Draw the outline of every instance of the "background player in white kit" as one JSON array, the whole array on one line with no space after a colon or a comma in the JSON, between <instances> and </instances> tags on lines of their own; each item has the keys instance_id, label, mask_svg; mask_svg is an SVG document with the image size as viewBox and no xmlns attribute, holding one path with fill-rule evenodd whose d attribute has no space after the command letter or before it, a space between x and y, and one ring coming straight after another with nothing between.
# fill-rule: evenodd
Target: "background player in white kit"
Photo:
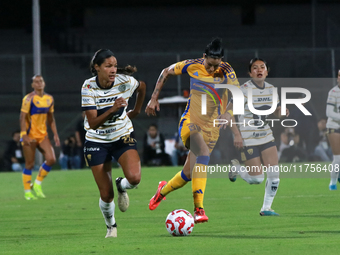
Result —
<instances>
[{"instance_id":1,"label":"background player in white kit","mask_svg":"<svg viewBox=\"0 0 340 255\"><path fill-rule=\"evenodd\" d=\"M136 141L133 137L133 127L130 119L137 115L140 112L145 95L146 87L144 82L139 82L131 76L118 73L133 73L137 69L127 65L124 70L117 69L117 61L113 54L110 50L105 50L101 49L96 52L93 57L91 63L91 72L95 76L85 81L81 89L82 99L82 110L85 111L84 127L87 132L84 147L84 155L87 163L91 168L94 177L100 192L99 206L105 220L107 227L107 233L106 237L117 237L117 227L114 215L115 205L113 200L114 196L111 171L112 165L112 156L116 159L122 168L125 178L120 177L116 179L116 183L118 192L118 206L121 211L126 211L129 205L129 199L125 190L136 187L139 183L141 178L141 168L139 156L137 152ZM135 90L138 92L134 109L126 113L126 109L129 99L133 94Z\"/></svg>"},{"instance_id":2,"label":"background player in white kit","mask_svg":"<svg viewBox=\"0 0 340 255\"><path fill-rule=\"evenodd\" d=\"M271 128L265 120L268 117L264 115L259 116L254 114L249 110L248 99L248 89L252 89L252 102L255 109L260 110L267 110L271 108L273 103L273 90L274 86L264 81L268 75L268 68L265 60L257 58L251 60L248 68L249 74L252 79L248 81L240 87L245 97L245 111L244 115L239 116L238 123L242 123L245 121L245 125L239 124L239 128L243 139L244 148L241 154L241 158L244 162L247 169L255 169L252 171L245 171L246 168L242 167L236 159L232 160L232 163L235 167L237 171L229 173L229 179L234 182L238 173L248 184L259 184L263 182L264 176L262 165L267 167L267 176L263 206L260 211L260 216L277 216L279 215L270 208L272 204L280 182L279 176L278 155ZM279 105L273 114L279 115L281 108ZM289 113L287 108L287 117ZM250 125L247 124L250 120Z\"/></svg>"},{"instance_id":3,"label":"background player in white kit","mask_svg":"<svg viewBox=\"0 0 340 255\"><path fill-rule=\"evenodd\" d=\"M328 118L326 126L328 135L328 140L330 144L332 150L333 156L333 160L329 170L330 170L331 178L329 186L329 190L337 190L337 182L339 174L340 158L340 71L339 69L337 80L338 85L334 87L329 91L328 96L327 103L326 114Z\"/></svg>"}]
</instances>

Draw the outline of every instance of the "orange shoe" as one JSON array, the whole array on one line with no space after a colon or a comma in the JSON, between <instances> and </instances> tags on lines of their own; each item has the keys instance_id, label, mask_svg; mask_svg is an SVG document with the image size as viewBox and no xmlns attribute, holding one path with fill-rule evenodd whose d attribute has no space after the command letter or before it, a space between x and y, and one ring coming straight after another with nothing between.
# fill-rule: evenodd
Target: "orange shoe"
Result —
<instances>
[{"instance_id":1,"label":"orange shoe","mask_svg":"<svg viewBox=\"0 0 340 255\"><path fill-rule=\"evenodd\" d=\"M203 208L195 208L194 216L194 220L195 224L204 223L208 221L208 217L207 217Z\"/></svg>"},{"instance_id":2,"label":"orange shoe","mask_svg":"<svg viewBox=\"0 0 340 255\"><path fill-rule=\"evenodd\" d=\"M161 195L160 191L167 183L166 181L162 181L160 182L159 183L158 188L155 195L150 199L149 205L149 209L151 210L155 210L157 208L161 201L166 199L165 196Z\"/></svg>"}]
</instances>

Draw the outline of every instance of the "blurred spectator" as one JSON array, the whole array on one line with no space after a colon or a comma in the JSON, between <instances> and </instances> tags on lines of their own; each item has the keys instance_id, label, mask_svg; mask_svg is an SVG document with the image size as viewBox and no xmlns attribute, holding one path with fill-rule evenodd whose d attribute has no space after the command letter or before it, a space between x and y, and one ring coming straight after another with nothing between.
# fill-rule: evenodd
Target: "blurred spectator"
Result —
<instances>
[{"instance_id":1,"label":"blurred spectator","mask_svg":"<svg viewBox=\"0 0 340 255\"><path fill-rule=\"evenodd\" d=\"M144 164L150 166L171 165L170 157L169 155L165 153L165 144L164 137L158 130L158 129L157 125L153 124L152 123L149 127L147 132L144 137L144 145L143 154Z\"/></svg>"},{"instance_id":2,"label":"blurred spectator","mask_svg":"<svg viewBox=\"0 0 340 255\"><path fill-rule=\"evenodd\" d=\"M307 154L305 150L299 145L300 138L299 134L296 134L294 128L285 128L284 132L281 133L281 141L278 152L278 155L280 162L301 162L306 160L307 158Z\"/></svg>"},{"instance_id":3,"label":"blurred spectator","mask_svg":"<svg viewBox=\"0 0 340 255\"><path fill-rule=\"evenodd\" d=\"M62 147L62 151L59 158L59 162L61 166L61 169L65 170L68 169L80 169L80 158L78 154L77 153L77 149L76 140L74 136L70 136L63 142Z\"/></svg>"},{"instance_id":4,"label":"blurred spectator","mask_svg":"<svg viewBox=\"0 0 340 255\"><path fill-rule=\"evenodd\" d=\"M85 166L85 162L83 146L84 146L86 132L84 128L84 124L85 112L82 112L81 118L77 123L75 134L75 136L77 147L77 153L80 159L80 168L84 168Z\"/></svg>"},{"instance_id":5,"label":"blurred spectator","mask_svg":"<svg viewBox=\"0 0 340 255\"><path fill-rule=\"evenodd\" d=\"M323 161L332 161L333 155L332 156L332 151L329 145L328 140L326 134L327 129L326 128L326 122L327 122L325 118L321 118L318 123L319 137L319 142L315 149L314 154L318 157Z\"/></svg>"},{"instance_id":6,"label":"blurred spectator","mask_svg":"<svg viewBox=\"0 0 340 255\"><path fill-rule=\"evenodd\" d=\"M313 160L312 157L313 157L315 148L318 143L317 139L319 131L318 131L316 115L314 111L309 102L302 105L313 115L306 115L299 109L295 106L290 112L289 119L293 119L297 121L297 124L295 128L295 133L299 135L299 146L305 149L308 155L309 160ZM305 97L304 93L297 98L303 98Z\"/></svg>"},{"instance_id":7,"label":"blurred spectator","mask_svg":"<svg viewBox=\"0 0 340 255\"><path fill-rule=\"evenodd\" d=\"M184 146L182 141L180 137L177 132L176 132L172 140L174 141L174 146L171 154L167 153L170 155L171 155L171 161L173 166L184 165L188 152L189 152L187 148Z\"/></svg>"},{"instance_id":8,"label":"blurred spectator","mask_svg":"<svg viewBox=\"0 0 340 255\"><path fill-rule=\"evenodd\" d=\"M8 170L18 171L22 171L24 169L25 163L20 140L20 131L18 130L12 133L12 140L8 141L6 149L4 155L4 160L5 168Z\"/></svg>"}]
</instances>

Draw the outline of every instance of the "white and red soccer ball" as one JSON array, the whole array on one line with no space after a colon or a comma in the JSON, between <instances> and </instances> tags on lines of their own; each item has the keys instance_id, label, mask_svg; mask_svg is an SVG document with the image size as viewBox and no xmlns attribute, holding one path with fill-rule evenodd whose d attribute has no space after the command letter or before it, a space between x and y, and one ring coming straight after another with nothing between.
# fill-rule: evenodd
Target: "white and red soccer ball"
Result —
<instances>
[{"instance_id":1,"label":"white and red soccer ball","mask_svg":"<svg viewBox=\"0 0 340 255\"><path fill-rule=\"evenodd\" d=\"M185 236L189 235L192 231L194 227L194 219L192 215L186 210L182 209L178 209L169 213L166 219L165 224L167 230L171 235L176 236Z\"/></svg>"}]
</instances>

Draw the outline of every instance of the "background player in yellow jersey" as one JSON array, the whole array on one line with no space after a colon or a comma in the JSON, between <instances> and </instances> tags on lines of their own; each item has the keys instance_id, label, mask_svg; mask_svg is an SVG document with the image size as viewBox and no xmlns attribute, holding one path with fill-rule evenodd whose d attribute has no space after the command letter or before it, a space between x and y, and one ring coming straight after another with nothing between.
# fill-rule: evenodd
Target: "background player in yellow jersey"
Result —
<instances>
[{"instance_id":1,"label":"background player in yellow jersey","mask_svg":"<svg viewBox=\"0 0 340 255\"><path fill-rule=\"evenodd\" d=\"M49 173L53 164L55 164L56 160L54 150L48 137L47 128L47 123L50 127L54 135L55 146L60 146L59 137L57 131L56 122L54 116L54 100L52 96L44 92L45 84L43 77L40 75L35 75L32 79L32 86L34 91L28 94L23 98L20 117L20 123L21 131L20 135L22 143L25 160L25 168L22 174L26 200L38 199L31 193L31 186L38 197L45 198L41 188L41 184L43 180ZM45 161L39 169L39 173L33 185L31 185L32 174L32 170L34 166L36 148L45 156Z\"/></svg>"},{"instance_id":2,"label":"background player in yellow jersey","mask_svg":"<svg viewBox=\"0 0 340 255\"><path fill-rule=\"evenodd\" d=\"M172 191L182 187L192 179L192 188L195 210L194 215L195 223L202 223L208 221L208 219L203 208L203 200L206 184L206 172L198 171L191 171L191 169L204 169L208 164L210 159L210 155L219 137L219 127L213 127L213 120L219 118L225 119L230 121L232 117L232 111L227 109L228 95L226 89L219 89L215 88L215 84L226 83L238 86L238 81L235 73L232 67L227 63L222 61L224 56L224 52L221 39L215 38L212 42L208 44L202 58L183 61L172 65L164 69L158 79L152 96L146 108L147 115L155 115L155 110L160 111L158 97L160 92L168 77L174 75L189 74L190 78L190 94L185 111L182 116L179 125L179 133L185 146L191 150L182 171L176 174L168 183L164 181L160 182L156 193L151 199L149 205L149 210L155 210L164 197ZM202 94L210 94L206 98L207 107L206 114L201 114L201 99ZM237 146L242 146L242 140L239 131L235 127L236 140Z\"/></svg>"}]
</instances>

